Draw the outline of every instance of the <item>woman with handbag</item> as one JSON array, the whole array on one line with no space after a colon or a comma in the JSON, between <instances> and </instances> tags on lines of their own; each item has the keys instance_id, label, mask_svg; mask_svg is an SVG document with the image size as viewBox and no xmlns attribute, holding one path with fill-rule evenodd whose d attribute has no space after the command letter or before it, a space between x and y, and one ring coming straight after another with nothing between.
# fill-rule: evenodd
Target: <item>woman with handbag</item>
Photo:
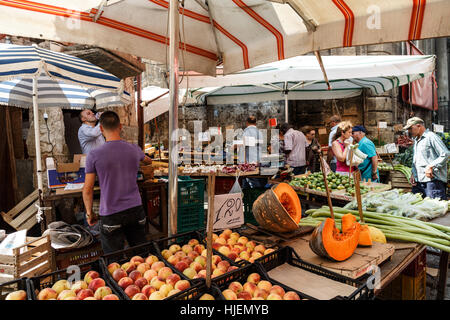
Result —
<instances>
[{"instance_id":1,"label":"woman with handbag","mask_svg":"<svg viewBox=\"0 0 450 320\"><path fill-rule=\"evenodd\" d=\"M352 126L351 122L347 121L339 123L336 133L333 138L332 146L332 150L335 156L337 161L336 168L336 173L349 176L350 168L346 163L347 156L350 151L350 146L352 142ZM353 173L356 169L354 166L352 170Z\"/></svg>"}]
</instances>

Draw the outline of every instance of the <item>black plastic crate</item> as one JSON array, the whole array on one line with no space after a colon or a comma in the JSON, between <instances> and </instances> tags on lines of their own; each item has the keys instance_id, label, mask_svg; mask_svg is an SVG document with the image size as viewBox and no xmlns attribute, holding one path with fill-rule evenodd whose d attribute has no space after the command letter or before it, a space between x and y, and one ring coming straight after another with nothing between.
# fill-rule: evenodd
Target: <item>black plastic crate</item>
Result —
<instances>
[{"instance_id":1,"label":"black plastic crate","mask_svg":"<svg viewBox=\"0 0 450 320\"><path fill-rule=\"evenodd\" d=\"M45 288L51 287L57 280L67 279L71 276L73 276L73 271L66 269L60 270L39 276L34 277L27 279L28 285L28 294L31 300L38 300L37 295L39 291ZM103 264L101 260L95 260L95 261L83 264L77 266L80 270L81 273L80 278L82 281L85 275L88 271L97 271L100 275L101 278L105 281L105 285L111 288L113 294L117 295L119 299L123 299L122 295L115 287L108 276L108 274L105 274L105 269Z\"/></svg>"},{"instance_id":2,"label":"black plastic crate","mask_svg":"<svg viewBox=\"0 0 450 320\"><path fill-rule=\"evenodd\" d=\"M111 263L116 262L121 265L126 262L130 260L133 256L140 256L145 259L148 255L154 255L175 273L179 275L181 279L190 281L190 286L193 287L201 281L195 280L191 280L187 279L185 275L180 272L164 259L160 254L155 243L152 241L133 247L107 254L101 257L105 271L109 280L117 291L120 292L124 300L131 300L125 293L124 291L112 277L107 270L107 266Z\"/></svg>"},{"instance_id":3,"label":"black plastic crate","mask_svg":"<svg viewBox=\"0 0 450 320\"><path fill-rule=\"evenodd\" d=\"M368 276L361 277L357 279L353 279L334 272L302 260L294 250L293 248L286 246L269 254L260 261L261 264L267 272L285 263L289 264L310 272L327 278L339 282L355 287L355 291L350 295L345 297L338 296L333 299L356 300L372 300L374 297L374 290L368 288Z\"/></svg>"},{"instance_id":4,"label":"black plastic crate","mask_svg":"<svg viewBox=\"0 0 450 320\"><path fill-rule=\"evenodd\" d=\"M0 301L5 300L8 294L13 292L15 291L22 290L26 292L27 296L25 300L31 300L31 298L28 293L28 289L27 280L26 278L22 278L20 279L12 280L7 282L1 283L0 286Z\"/></svg>"},{"instance_id":5,"label":"black plastic crate","mask_svg":"<svg viewBox=\"0 0 450 320\"><path fill-rule=\"evenodd\" d=\"M204 294L209 294L213 296L215 300L224 300L224 298L220 290L216 285L212 284L210 288L207 288L205 283L201 284L174 295L169 298L171 300L199 300L202 296Z\"/></svg>"},{"instance_id":6,"label":"black plastic crate","mask_svg":"<svg viewBox=\"0 0 450 320\"><path fill-rule=\"evenodd\" d=\"M195 239L199 241L199 243L204 245L206 250L206 243L202 233L198 231L190 231L192 232L187 232L174 235L170 237L163 238L155 241L155 245L158 251L158 253L164 261L166 263L170 265L170 263L164 258L162 254L164 250L169 248L170 245L177 244L181 247L185 244L191 239ZM219 256L223 260L227 261L231 266L240 267L240 265L232 261L232 260L216 251L217 250L213 250L213 255ZM200 282L204 282L204 278L197 278L196 281ZM189 279L185 275L181 273L184 279ZM172 268L176 269L173 265Z\"/></svg>"},{"instance_id":7,"label":"black plastic crate","mask_svg":"<svg viewBox=\"0 0 450 320\"><path fill-rule=\"evenodd\" d=\"M236 281L241 283L243 285L247 280L248 276L252 273L258 273L262 280L266 280L270 282L274 285L278 285L283 288L285 292L292 291L298 294L301 300L318 300L306 294L292 288L269 277L264 269L261 264L257 263L253 263L237 270L235 270L224 276L217 278L212 279L213 282L220 290L221 299L226 300L222 293L223 290L227 289L230 284L231 283Z\"/></svg>"}]
</instances>

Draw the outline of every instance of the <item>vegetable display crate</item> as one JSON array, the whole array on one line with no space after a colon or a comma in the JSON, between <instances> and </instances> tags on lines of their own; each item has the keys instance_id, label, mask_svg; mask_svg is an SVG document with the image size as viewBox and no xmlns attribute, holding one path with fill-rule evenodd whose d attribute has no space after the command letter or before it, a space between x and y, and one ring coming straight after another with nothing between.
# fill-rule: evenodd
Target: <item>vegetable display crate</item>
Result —
<instances>
[{"instance_id":1,"label":"vegetable display crate","mask_svg":"<svg viewBox=\"0 0 450 320\"><path fill-rule=\"evenodd\" d=\"M178 207L182 208L186 206L198 205L202 207L204 206L204 202L205 182L203 179L192 179L188 177L187 179L178 179Z\"/></svg>"},{"instance_id":2,"label":"vegetable display crate","mask_svg":"<svg viewBox=\"0 0 450 320\"><path fill-rule=\"evenodd\" d=\"M212 284L210 288L206 288L206 284L199 284L201 285L194 286L184 291L174 295L170 297L170 300L200 300L200 299L204 294L208 294L212 296L215 300L224 300L224 298L220 290L216 285Z\"/></svg>"},{"instance_id":3,"label":"vegetable display crate","mask_svg":"<svg viewBox=\"0 0 450 320\"><path fill-rule=\"evenodd\" d=\"M114 262L116 262L121 265L125 263L130 261L131 258L135 256L140 256L144 259L150 255L156 256L160 261L164 262L164 265L170 268L172 272L179 275L181 279L188 280L190 284L190 287L194 286L199 283L199 281L191 280L187 279L186 277L163 258L159 253L155 243L153 242L148 242L143 244L133 247L111 253L102 256L101 258L105 273L112 284L116 290L120 293L124 300L130 300L130 297L127 296L124 291L113 278L111 274L107 270L108 265Z\"/></svg>"},{"instance_id":4,"label":"vegetable display crate","mask_svg":"<svg viewBox=\"0 0 450 320\"><path fill-rule=\"evenodd\" d=\"M318 299L334 299L357 300L371 300L374 296L374 291L368 287L368 277L362 277L358 279L353 279L325 269L319 266L303 261L291 247L287 246L269 254L263 259L260 262L271 278L285 283L290 286L290 281L294 281L296 285L298 284L308 294L314 296ZM331 294L331 289L335 289L336 295L326 298L324 296L314 295L315 292L319 294L323 294L323 286L329 287L329 292L325 294ZM302 280L309 285L301 284Z\"/></svg>"},{"instance_id":5,"label":"vegetable display crate","mask_svg":"<svg viewBox=\"0 0 450 320\"><path fill-rule=\"evenodd\" d=\"M77 277L75 269L65 269L38 276L27 279L28 285L28 296L33 300L38 300L39 291L45 288L51 288L56 281L61 280L69 280L69 276L72 279ZM77 266L80 272L79 276L79 280L83 280L87 272L91 271L95 271L99 273L100 277L105 281L105 286L107 286L111 289L112 293L116 295L119 299L123 299L121 293L116 290L109 278L105 272L105 269L101 260L96 260L91 262L83 264Z\"/></svg>"},{"instance_id":6,"label":"vegetable display crate","mask_svg":"<svg viewBox=\"0 0 450 320\"><path fill-rule=\"evenodd\" d=\"M158 253L166 264L171 264L168 260L164 258L164 250L168 250L172 245L176 244L180 246L181 249L184 245L188 244L189 240L193 239L198 240L199 244L203 245L206 250L206 240L202 233L197 231L193 231L191 232L187 232L174 235L170 237L163 238L155 241L155 246L158 251ZM232 260L213 249L213 255L219 256L222 261L227 261L229 265L238 269L240 265L232 261ZM205 279L199 278L194 280L196 282L203 283ZM183 274L182 273L182 279L190 279ZM172 264L171 267L177 269ZM201 255L201 252L196 252L200 255ZM229 273L227 272L225 275Z\"/></svg>"},{"instance_id":7,"label":"vegetable display crate","mask_svg":"<svg viewBox=\"0 0 450 320\"><path fill-rule=\"evenodd\" d=\"M258 225L258 224L253 214L253 204L257 198L267 190L269 190L265 188L254 188L250 189L243 189L243 193L244 215L244 222L247 223L252 223L250 224Z\"/></svg>"},{"instance_id":8,"label":"vegetable display crate","mask_svg":"<svg viewBox=\"0 0 450 320\"><path fill-rule=\"evenodd\" d=\"M68 249L59 249L55 250L55 255L56 267L58 270L62 270L72 265L77 265L86 263L97 260L103 253L102 247L100 241L96 241L88 246L82 248Z\"/></svg>"},{"instance_id":9,"label":"vegetable display crate","mask_svg":"<svg viewBox=\"0 0 450 320\"><path fill-rule=\"evenodd\" d=\"M205 210L203 204L199 205L197 203L193 205L178 206L177 217L177 227L178 233L182 233L197 230L205 227Z\"/></svg>"},{"instance_id":10,"label":"vegetable display crate","mask_svg":"<svg viewBox=\"0 0 450 320\"><path fill-rule=\"evenodd\" d=\"M27 279L25 278L20 278L22 279L18 279L6 282L0 284L0 301L6 299L7 295L15 291L24 290L27 294L27 298L26 296L25 300L31 300L31 299L28 295L28 290Z\"/></svg>"},{"instance_id":11,"label":"vegetable display crate","mask_svg":"<svg viewBox=\"0 0 450 320\"><path fill-rule=\"evenodd\" d=\"M52 267L52 257L53 251L50 240L50 235L33 238L35 237L27 237L27 243L13 249L12 250L12 255L8 255L0 254L0 282L4 282L27 277L31 277L43 274L50 271Z\"/></svg>"},{"instance_id":12,"label":"vegetable display crate","mask_svg":"<svg viewBox=\"0 0 450 320\"><path fill-rule=\"evenodd\" d=\"M392 188L398 188L403 189L409 192L412 190L412 186L409 182L405 175L402 173L397 171L391 170L389 173L389 177L391 184Z\"/></svg>"},{"instance_id":13,"label":"vegetable display crate","mask_svg":"<svg viewBox=\"0 0 450 320\"><path fill-rule=\"evenodd\" d=\"M291 291L295 292L299 296L301 300L305 299L310 300L318 300L306 294L291 287L273 279L268 276L266 270L258 263L254 263L233 271L224 277L224 276L212 279L212 282L220 289L221 293L221 299L226 300L222 293L226 289L228 289L229 285L233 282L238 282L244 285L247 281L249 274L256 273L260 275L261 280L269 281L273 285L278 285L283 288L285 292Z\"/></svg>"}]
</instances>

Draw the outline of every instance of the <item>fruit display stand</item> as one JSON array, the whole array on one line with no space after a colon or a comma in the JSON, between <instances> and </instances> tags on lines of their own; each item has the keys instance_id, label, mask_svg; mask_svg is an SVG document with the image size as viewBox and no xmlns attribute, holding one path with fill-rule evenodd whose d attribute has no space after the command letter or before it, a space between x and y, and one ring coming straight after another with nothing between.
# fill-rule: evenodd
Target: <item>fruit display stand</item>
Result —
<instances>
[{"instance_id":1,"label":"fruit display stand","mask_svg":"<svg viewBox=\"0 0 450 320\"><path fill-rule=\"evenodd\" d=\"M233 271L225 278L219 279L213 279L213 283L219 287L224 300L237 300L238 298L242 298L246 300L316 300L315 298L271 278L267 274L263 267L258 263L254 263ZM275 285L278 289L274 289ZM289 292L288 296L285 295Z\"/></svg>"},{"instance_id":2,"label":"fruit display stand","mask_svg":"<svg viewBox=\"0 0 450 320\"><path fill-rule=\"evenodd\" d=\"M116 300L123 299L120 292L115 289L104 270L101 260L96 260L92 262L79 265L75 268L60 270L39 276L34 277L27 279L28 285L28 295L33 300L47 300L51 299L64 300L76 300L73 298L69 298L74 296L81 300L109 300ZM70 288L65 284L68 279L76 277L75 271L79 270L80 274L79 280L75 281ZM66 291L66 296L65 298L60 295L62 291ZM105 291L101 292L104 287L109 287ZM102 288L99 292L97 292L97 288ZM108 295L110 296L106 299L102 299ZM67 292L72 290L73 293Z\"/></svg>"},{"instance_id":3,"label":"fruit display stand","mask_svg":"<svg viewBox=\"0 0 450 320\"><path fill-rule=\"evenodd\" d=\"M52 261L53 252L51 247L50 236L42 236L40 237L27 237L27 243L13 249L12 250L12 255L0 254L0 283L26 277L31 277L48 272L52 269L53 259Z\"/></svg>"},{"instance_id":4,"label":"fruit display stand","mask_svg":"<svg viewBox=\"0 0 450 320\"><path fill-rule=\"evenodd\" d=\"M18 279L0 284L0 301L3 300L31 300L27 293L27 279L25 278L20 278L22 279Z\"/></svg>"},{"instance_id":5,"label":"fruit display stand","mask_svg":"<svg viewBox=\"0 0 450 320\"><path fill-rule=\"evenodd\" d=\"M154 242L149 242L141 245L108 254L101 257L105 273L115 290L117 290L125 300L137 300L134 296L140 293L145 295L146 299L140 298L139 300L151 300L176 299L177 294L185 294L189 295L190 290L201 283L201 280L193 279L189 279L170 264L164 260L157 250ZM173 289L178 289L180 292L169 294ZM165 292L169 288L172 290ZM129 287L138 287L129 289ZM180 282L179 286L176 285ZM164 289L161 288L165 285ZM152 288L156 289L155 292Z\"/></svg>"},{"instance_id":6,"label":"fruit display stand","mask_svg":"<svg viewBox=\"0 0 450 320\"><path fill-rule=\"evenodd\" d=\"M180 293L173 296L171 300L225 300L222 295L220 289L216 285L212 284L210 288L207 288L206 284L202 284L197 286L192 287Z\"/></svg>"},{"instance_id":7,"label":"fruit display stand","mask_svg":"<svg viewBox=\"0 0 450 320\"><path fill-rule=\"evenodd\" d=\"M103 254L101 243L98 240L87 246L82 248L68 249L55 249L55 265L57 270L62 270L72 265L77 265L86 263L94 261L100 258Z\"/></svg>"}]
</instances>

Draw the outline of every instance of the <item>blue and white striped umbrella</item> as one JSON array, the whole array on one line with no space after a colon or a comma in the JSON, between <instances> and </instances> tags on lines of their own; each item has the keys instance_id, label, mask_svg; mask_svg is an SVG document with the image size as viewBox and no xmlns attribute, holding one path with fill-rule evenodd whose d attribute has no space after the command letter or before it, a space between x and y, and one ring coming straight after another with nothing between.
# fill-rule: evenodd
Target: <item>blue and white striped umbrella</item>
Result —
<instances>
[{"instance_id":1,"label":"blue and white striped umbrella","mask_svg":"<svg viewBox=\"0 0 450 320\"><path fill-rule=\"evenodd\" d=\"M103 89L89 88L54 80L42 73L37 79L38 107L41 108L55 107L65 109L78 109L93 108L94 106L98 109L121 106L131 103L131 97L126 91L121 94ZM5 105L23 108L31 108L33 104L33 86L32 79L24 79L22 78L0 82L0 105Z\"/></svg>"}]
</instances>

